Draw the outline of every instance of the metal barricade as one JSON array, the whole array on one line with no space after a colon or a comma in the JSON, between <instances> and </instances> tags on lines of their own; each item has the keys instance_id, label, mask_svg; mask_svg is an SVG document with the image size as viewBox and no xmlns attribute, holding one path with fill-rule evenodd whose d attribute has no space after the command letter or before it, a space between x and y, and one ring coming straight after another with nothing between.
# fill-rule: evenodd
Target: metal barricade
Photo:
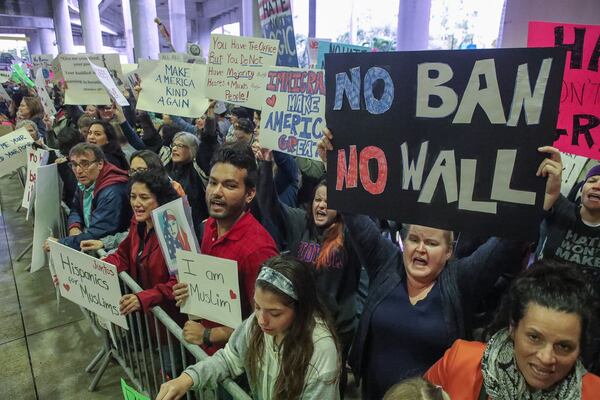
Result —
<instances>
[{"instance_id":1,"label":"metal barricade","mask_svg":"<svg viewBox=\"0 0 600 400\"><path fill-rule=\"evenodd\" d=\"M88 390L93 391L111 359L117 361L131 381L139 391L153 398L157 395L161 384L169 378L177 377L190 364L199 361L209 356L199 346L187 343L183 338L182 330L174 320L160 307L153 307L151 315L141 312L136 312L127 316L129 331L115 325L108 324L103 330L104 341L103 347L86 368L86 372L94 372L96 365L101 362ZM231 396L232 400L251 400L250 396L231 379L227 379L220 383L220 387ZM124 294L141 292L142 288L125 272L120 272L119 276L124 285ZM207 400L218 399L217 391L187 392L186 399ZM102 325L93 314L85 312L94 326Z\"/></svg>"}]
</instances>

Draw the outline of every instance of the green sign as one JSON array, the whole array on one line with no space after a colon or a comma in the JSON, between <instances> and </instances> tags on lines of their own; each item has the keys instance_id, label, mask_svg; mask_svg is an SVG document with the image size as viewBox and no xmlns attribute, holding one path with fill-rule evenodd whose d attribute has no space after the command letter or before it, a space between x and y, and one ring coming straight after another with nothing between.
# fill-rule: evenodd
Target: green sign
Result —
<instances>
[{"instance_id":1,"label":"green sign","mask_svg":"<svg viewBox=\"0 0 600 400\"><path fill-rule=\"evenodd\" d=\"M143 395L138 392L133 388L127 385L124 379L121 378L121 386L123 394L125 400L150 400L149 397Z\"/></svg>"}]
</instances>

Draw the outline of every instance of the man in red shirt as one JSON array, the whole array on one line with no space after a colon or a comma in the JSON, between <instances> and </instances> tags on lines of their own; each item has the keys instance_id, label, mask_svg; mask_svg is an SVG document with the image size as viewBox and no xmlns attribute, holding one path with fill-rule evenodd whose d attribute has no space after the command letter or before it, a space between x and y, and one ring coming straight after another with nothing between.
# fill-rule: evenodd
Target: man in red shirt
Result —
<instances>
[{"instance_id":1,"label":"man in red shirt","mask_svg":"<svg viewBox=\"0 0 600 400\"><path fill-rule=\"evenodd\" d=\"M256 194L257 167L252 149L248 144L241 142L223 145L213 156L209 180L206 189L206 201L210 217L206 221L201 244L201 253L213 256L237 261L240 284L242 316L245 320L253 311L254 286L261 264L278 253L275 243L269 234L247 209ZM186 341L200 345L210 355L223 346L228 340L233 330L208 320L202 320L199 322L187 321L184 327L183 334ZM181 304L188 295L187 284L180 283L173 287L177 303Z\"/></svg>"}]
</instances>

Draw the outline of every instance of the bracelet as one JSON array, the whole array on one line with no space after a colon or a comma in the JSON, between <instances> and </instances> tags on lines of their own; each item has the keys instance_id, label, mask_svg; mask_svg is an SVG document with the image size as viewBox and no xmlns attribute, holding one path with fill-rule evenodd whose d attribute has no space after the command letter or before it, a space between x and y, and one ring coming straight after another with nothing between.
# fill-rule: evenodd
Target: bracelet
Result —
<instances>
[{"instance_id":1,"label":"bracelet","mask_svg":"<svg viewBox=\"0 0 600 400\"><path fill-rule=\"evenodd\" d=\"M212 345L212 343L210 339L211 328L205 328L203 335L203 344L207 347L211 347Z\"/></svg>"}]
</instances>

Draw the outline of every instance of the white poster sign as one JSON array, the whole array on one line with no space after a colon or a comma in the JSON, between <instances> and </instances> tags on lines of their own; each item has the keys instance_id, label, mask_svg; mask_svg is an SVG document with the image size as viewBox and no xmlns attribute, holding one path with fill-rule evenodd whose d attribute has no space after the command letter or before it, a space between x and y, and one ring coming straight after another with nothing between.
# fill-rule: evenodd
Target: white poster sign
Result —
<instances>
[{"instance_id":1,"label":"white poster sign","mask_svg":"<svg viewBox=\"0 0 600 400\"><path fill-rule=\"evenodd\" d=\"M146 63L137 70L140 71L142 89L138 98L137 109L186 117L195 118L202 116L208 107L209 102L203 89L206 73L206 66L204 65L159 60L151 63Z\"/></svg>"},{"instance_id":2,"label":"white poster sign","mask_svg":"<svg viewBox=\"0 0 600 400\"><path fill-rule=\"evenodd\" d=\"M128 329L126 317L120 314L119 301L122 296L116 267L86 254L75 250L56 242L50 242L50 254L58 279L61 296L118 325L125 329Z\"/></svg>"},{"instance_id":3,"label":"white poster sign","mask_svg":"<svg viewBox=\"0 0 600 400\"><path fill-rule=\"evenodd\" d=\"M256 109L262 109L263 100L261 96L266 78L266 67L275 66L277 57L279 44L279 40L212 34L211 37L206 76L206 97Z\"/></svg>"},{"instance_id":4,"label":"white poster sign","mask_svg":"<svg viewBox=\"0 0 600 400\"><path fill-rule=\"evenodd\" d=\"M27 148L33 141L33 140L25 127L24 127L0 137L0 177L11 173L15 170L26 165L27 161Z\"/></svg>"},{"instance_id":5,"label":"white poster sign","mask_svg":"<svg viewBox=\"0 0 600 400\"><path fill-rule=\"evenodd\" d=\"M118 105L123 106L129 106L129 103L118 87L116 85L108 70L106 68L100 67L89 61L91 67L99 81L100 81L112 99L114 99Z\"/></svg>"},{"instance_id":6,"label":"white poster sign","mask_svg":"<svg viewBox=\"0 0 600 400\"><path fill-rule=\"evenodd\" d=\"M52 68L52 64L54 57L52 54L35 54L31 56L32 59L33 69L36 74L38 70L42 70L42 75L45 80L49 80L51 77Z\"/></svg>"},{"instance_id":7,"label":"white poster sign","mask_svg":"<svg viewBox=\"0 0 600 400\"><path fill-rule=\"evenodd\" d=\"M9 71L0 71L0 84L7 82L11 77L11 72Z\"/></svg>"},{"instance_id":8,"label":"white poster sign","mask_svg":"<svg viewBox=\"0 0 600 400\"><path fill-rule=\"evenodd\" d=\"M111 104L110 98L107 93L103 85L97 77L90 65L89 61L93 62L95 65L102 66L107 69L117 86L121 87L124 83L124 79L118 54L86 54L70 55L62 54L58 56L63 77L67 84L67 88L65 92L65 104L85 105L89 104L100 105L106 105Z\"/></svg>"},{"instance_id":9,"label":"white poster sign","mask_svg":"<svg viewBox=\"0 0 600 400\"><path fill-rule=\"evenodd\" d=\"M235 329L242 322L240 293L237 263L236 261L183 251L177 249L178 276L179 282L187 283L189 296L181 308L181 312L191 314Z\"/></svg>"},{"instance_id":10,"label":"white poster sign","mask_svg":"<svg viewBox=\"0 0 600 400\"><path fill-rule=\"evenodd\" d=\"M32 254L32 258L30 272L35 272L47 265L47 256L42 247L46 239L50 236L57 237L60 231L60 227L63 222L61 219L60 206L61 199L59 189L59 177L56 163L38 167L35 187L34 202L34 228Z\"/></svg>"},{"instance_id":11,"label":"white poster sign","mask_svg":"<svg viewBox=\"0 0 600 400\"><path fill-rule=\"evenodd\" d=\"M25 186L21 206L29 210L34 191L36 179L37 179L37 171L40 166L46 164L48 159L49 153L48 151L41 149L37 149L29 148L27 156L27 173Z\"/></svg>"},{"instance_id":12,"label":"white poster sign","mask_svg":"<svg viewBox=\"0 0 600 400\"><path fill-rule=\"evenodd\" d=\"M35 88L42 105L44 112L50 116L54 116L56 114L56 110L53 102L50 97L46 88L46 81L43 75L42 69L38 69L35 76Z\"/></svg>"},{"instance_id":13,"label":"white poster sign","mask_svg":"<svg viewBox=\"0 0 600 400\"><path fill-rule=\"evenodd\" d=\"M589 159L585 157L575 155L561 152L561 157L563 165L562 177L561 190L561 194L566 197L569 193L572 187L578 182L578 178L581 172L585 166Z\"/></svg>"},{"instance_id":14,"label":"white poster sign","mask_svg":"<svg viewBox=\"0 0 600 400\"><path fill-rule=\"evenodd\" d=\"M0 98L1 98L8 103L10 103L12 100L10 96L8 94L5 89L2 85L3 82L0 82Z\"/></svg>"},{"instance_id":15,"label":"white poster sign","mask_svg":"<svg viewBox=\"0 0 600 400\"><path fill-rule=\"evenodd\" d=\"M151 211L155 231L168 268L171 274L177 272L176 250L179 249L200 253L200 248L194 233L193 224L191 220L191 211L187 212L190 208L188 202L181 197Z\"/></svg>"}]
</instances>

